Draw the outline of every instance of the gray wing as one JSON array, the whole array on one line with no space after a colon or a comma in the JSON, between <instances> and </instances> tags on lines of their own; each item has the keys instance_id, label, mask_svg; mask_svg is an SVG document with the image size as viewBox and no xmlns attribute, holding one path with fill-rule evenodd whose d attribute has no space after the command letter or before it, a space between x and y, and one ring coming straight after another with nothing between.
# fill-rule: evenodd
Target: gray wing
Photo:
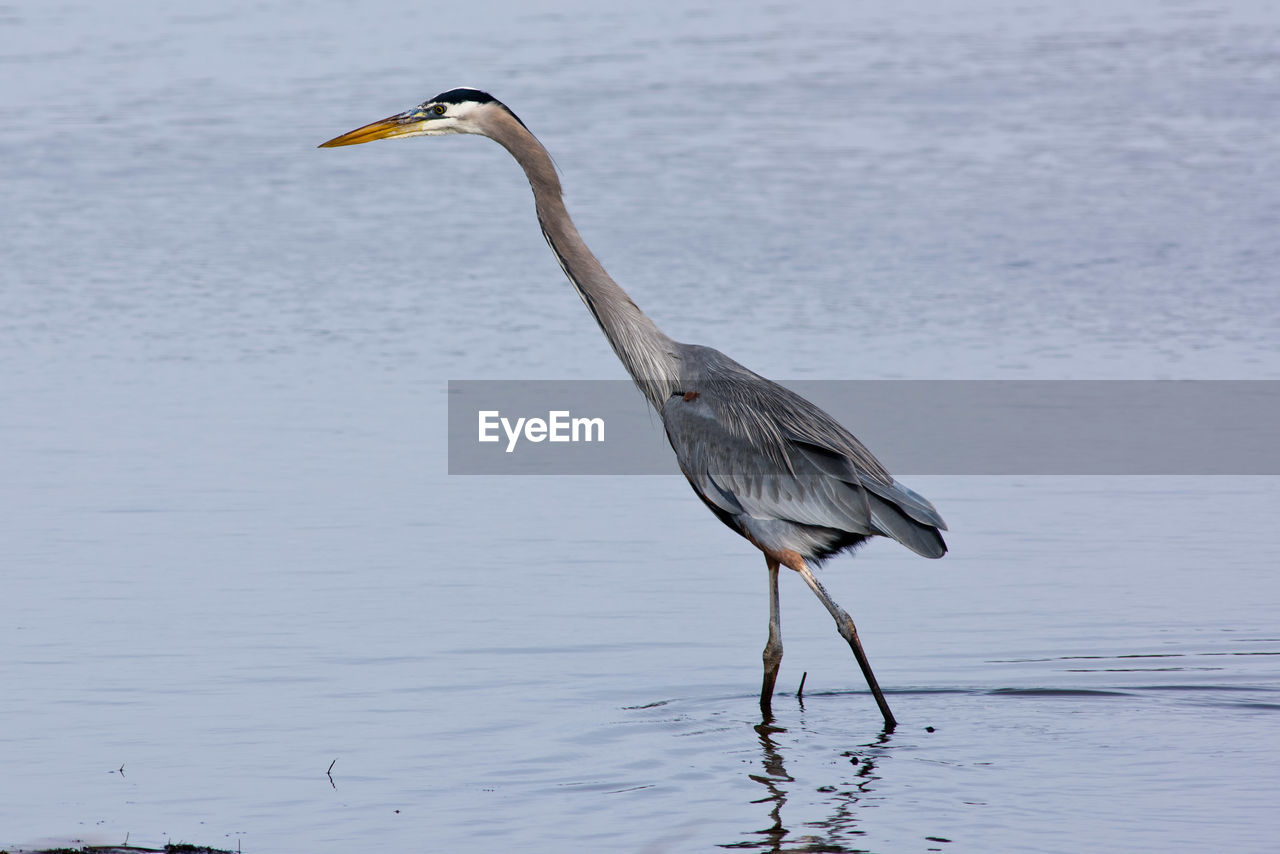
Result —
<instances>
[{"instance_id":1,"label":"gray wing","mask_svg":"<svg viewBox=\"0 0 1280 854\"><path fill-rule=\"evenodd\" d=\"M743 527L768 533L770 522L828 529L858 536L888 536L926 557L940 557L947 549L938 531L947 527L929 501L895 481L863 445L822 410L800 396L745 369L716 351L697 347L700 372L683 394L671 397L661 410L666 431L682 470L703 499Z\"/></svg>"}]
</instances>

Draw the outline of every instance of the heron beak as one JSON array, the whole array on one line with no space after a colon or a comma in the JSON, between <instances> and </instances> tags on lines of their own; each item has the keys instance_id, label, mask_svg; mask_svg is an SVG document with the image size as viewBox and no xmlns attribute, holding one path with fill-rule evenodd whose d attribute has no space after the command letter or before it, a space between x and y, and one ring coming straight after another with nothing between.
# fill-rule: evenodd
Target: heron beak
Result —
<instances>
[{"instance_id":1,"label":"heron beak","mask_svg":"<svg viewBox=\"0 0 1280 854\"><path fill-rule=\"evenodd\" d=\"M319 145L319 148L353 145L377 140L409 135L417 135L422 133L424 126L428 124L419 110L410 110L361 127L334 138Z\"/></svg>"}]
</instances>

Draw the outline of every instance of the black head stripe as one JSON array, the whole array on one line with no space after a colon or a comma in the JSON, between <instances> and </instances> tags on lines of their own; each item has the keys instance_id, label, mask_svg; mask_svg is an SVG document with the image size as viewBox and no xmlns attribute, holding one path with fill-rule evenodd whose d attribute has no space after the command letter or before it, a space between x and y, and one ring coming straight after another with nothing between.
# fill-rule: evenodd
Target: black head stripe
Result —
<instances>
[{"instance_id":1,"label":"black head stripe","mask_svg":"<svg viewBox=\"0 0 1280 854\"><path fill-rule=\"evenodd\" d=\"M440 94L430 99L429 103L437 103L456 104L468 102L483 103L489 103L497 100L489 94L479 90L467 88L456 88Z\"/></svg>"}]
</instances>

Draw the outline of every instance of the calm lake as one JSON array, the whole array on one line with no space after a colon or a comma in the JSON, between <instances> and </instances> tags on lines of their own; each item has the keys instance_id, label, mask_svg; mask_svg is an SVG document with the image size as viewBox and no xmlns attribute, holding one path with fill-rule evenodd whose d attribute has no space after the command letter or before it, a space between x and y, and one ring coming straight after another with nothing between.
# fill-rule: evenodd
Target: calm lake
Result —
<instances>
[{"instance_id":1,"label":"calm lake","mask_svg":"<svg viewBox=\"0 0 1280 854\"><path fill-rule=\"evenodd\" d=\"M318 152L316 144L461 84L485 88L510 106L555 155L578 227L613 275L674 339L709 344L776 380L1280 380L1280 6L1261 0L1121 0L1105 4L924 0L902 4L652 2L630 10L585 2L61 2L0 5L0 226L0 848L181 841L251 852L1113 851L1274 851L1280 764L1280 476L895 472L948 520L950 554L930 562L885 539L826 565L821 579L852 616L901 725L887 735L849 650L800 578L782 578L784 656L773 722L762 722L757 698L769 607L764 560L707 512L679 474L582 476L448 475L448 381L622 379L623 370L545 247L521 171L501 147L480 138L412 139ZM1204 435L1206 455L1232 437Z\"/></svg>"}]
</instances>

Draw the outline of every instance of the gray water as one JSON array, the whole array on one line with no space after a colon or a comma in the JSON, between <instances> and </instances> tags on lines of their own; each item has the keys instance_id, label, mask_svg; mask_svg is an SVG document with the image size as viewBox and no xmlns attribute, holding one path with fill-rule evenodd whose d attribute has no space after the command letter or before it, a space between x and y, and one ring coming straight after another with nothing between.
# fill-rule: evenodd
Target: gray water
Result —
<instances>
[{"instance_id":1,"label":"gray water","mask_svg":"<svg viewBox=\"0 0 1280 854\"><path fill-rule=\"evenodd\" d=\"M1000 851L1269 851L1280 765L1280 647L1276 477L965 476L900 471L950 522L950 555L930 563L885 540L827 566L822 578L853 615L901 725L887 736L847 648L799 579L783 578L784 660L773 724L762 726L756 696L768 605L763 561L709 515L679 477L448 477L445 387L450 379L613 379L623 372L544 247L520 171L497 145L475 138L422 139L317 152L316 143L457 85L482 86L509 103L556 155L580 229L614 275L673 337L713 345L775 379L1279 379L1280 14L1270 2L1126 0L1082 8L1016 2L653 4L626 12L595 3L26 3L1 7L0 303L0 845L187 841L247 851Z\"/></svg>"}]
</instances>

